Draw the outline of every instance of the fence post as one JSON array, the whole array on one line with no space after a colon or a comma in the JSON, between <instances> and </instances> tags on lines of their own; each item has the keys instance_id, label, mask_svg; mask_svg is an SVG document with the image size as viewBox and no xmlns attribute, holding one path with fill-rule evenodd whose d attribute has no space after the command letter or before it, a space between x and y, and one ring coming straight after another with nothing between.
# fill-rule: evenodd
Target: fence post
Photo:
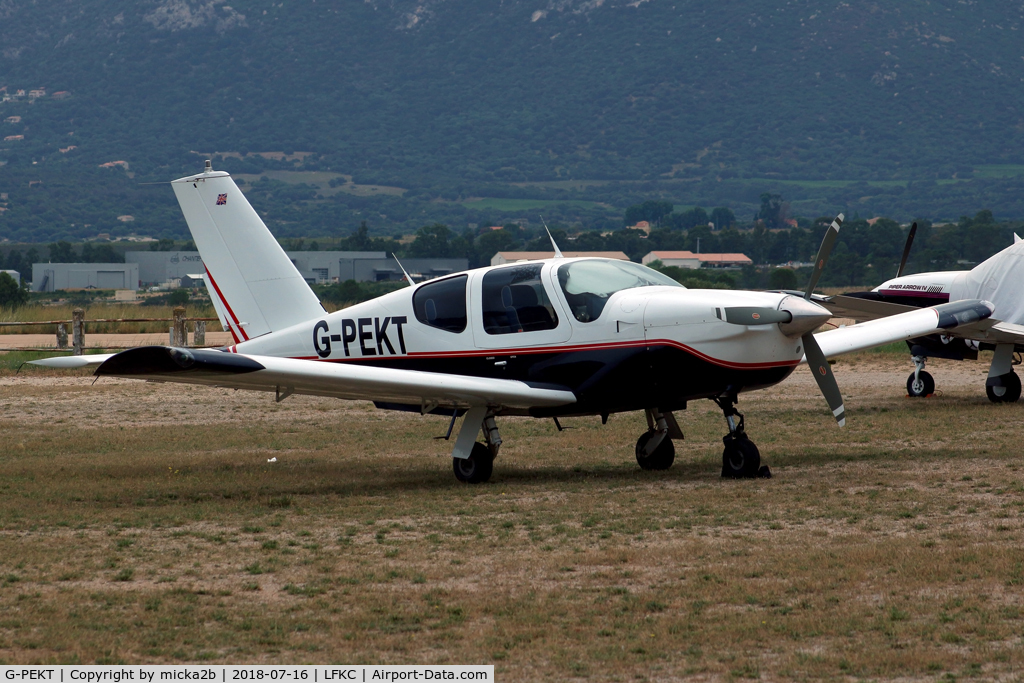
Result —
<instances>
[{"instance_id":1,"label":"fence post","mask_svg":"<svg viewBox=\"0 0 1024 683\"><path fill-rule=\"evenodd\" d=\"M84 309L78 308L73 310L72 331L72 339L73 355L78 356L83 355L84 345Z\"/></svg>"},{"instance_id":2,"label":"fence post","mask_svg":"<svg viewBox=\"0 0 1024 683\"><path fill-rule=\"evenodd\" d=\"M185 307L177 307L173 309L173 340L172 345L178 347L183 347L187 346L187 336L185 324Z\"/></svg>"},{"instance_id":3,"label":"fence post","mask_svg":"<svg viewBox=\"0 0 1024 683\"><path fill-rule=\"evenodd\" d=\"M193 346L200 347L205 346L206 342L205 341L206 321L196 321L194 329Z\"/></svg>"},{"instance_id":4,"label":"fence post","mask_svg":"<svg viewBox=\"0 0 1024 683\"><path fill-rule=\"evenodd\" d=\"M57 348L62 349L66 349L68 346L68 338L67 327L65 323L62 322L57 324L56 334Z\"/></svg>"}]
</instances>

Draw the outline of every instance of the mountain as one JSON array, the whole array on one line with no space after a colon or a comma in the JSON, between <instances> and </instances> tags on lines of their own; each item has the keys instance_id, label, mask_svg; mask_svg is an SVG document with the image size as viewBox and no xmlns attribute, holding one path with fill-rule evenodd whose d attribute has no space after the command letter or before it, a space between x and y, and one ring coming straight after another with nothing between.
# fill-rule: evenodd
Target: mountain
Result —
<instances>
[{"instance_id":1,"label":"mountain","mask_svg":"<svg viewBox=\"0 0 1024 683\"><path fill-rule=\"evenodd\" d=\"M74 233L87 223L117 232L116 215L130 214L154 234L182 231L171 199L139 185L193 171L217 151L217 165L236 172L313 171L350 175L356 184L396 186L436 203L458 202L441 212L389 198L391 215L466 218L462 201L516 192L512 183L545 183L526 193L540 199L606 201L590 186L550 185L570 181L616 182L625 202L664 195L681 203L722 202L747 210L761 191L779 192L817 213L840 201L847 207L950 218L986 206L1001 215L1022 215L1019 190L1024 173L1024 1L906 0L882 4L768 0L343 0L257 0L233 6L222 0L0 0L0 98L0 119L21 118L0 126L0 183L10 191L12 206L0 214L0 229ZM389 214L371 201L369 208L328 207L326 222L369 216L386 229ZM949 202L951 182L964 203ZM921 181L917 197L901 196Z\"/></svg>"}]
</instances>

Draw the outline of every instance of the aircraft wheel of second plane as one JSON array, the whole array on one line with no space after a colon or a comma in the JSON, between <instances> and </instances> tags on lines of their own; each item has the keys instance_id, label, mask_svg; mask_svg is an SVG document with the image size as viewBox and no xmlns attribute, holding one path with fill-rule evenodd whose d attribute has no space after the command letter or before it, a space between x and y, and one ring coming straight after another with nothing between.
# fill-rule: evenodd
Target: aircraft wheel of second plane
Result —
<instances>
[{"instance_id":1,"label":"aircraft wheel of second plane","mask_svg":"<svg viewBox=\"0 0 1024 683\"><path fill-rule=\"evenodd\" d=\"M1017 374L1012 372L1005 374L1000 377L1003 383L1001 387L996 387L986 386L986 392L989 400L995 403L1014 403L1020 398L1022 391L1021 381Z\"/></svg>"},{"instance_id":2,"label":"aircraft wheel of second plane","mask_svg":"<svg viewBox=\"0 0 1024 683\"><path fill-rule=\"evenodd\" d=\"M484 444L477 442L473 446L470 456L464 459L460 458L453 458L453 468L456 478L461 482L473 484L487 482L491 476L493 469L493 455L490 449Z\"/></svg>"},{"instance_id":3,"label":"aircraft wheel of second plane","mask_svg":"<svg viewBox=\"0 0 1024 683\"><path fill-rule=\"evenodd\" d=\"M934 393L935 389L935 383L933 377L927 372L921 371L915 379L915 373L911 373L908 378L906 384L908 396L913 397L926 397Z\"/></svg>"},{"instance_id":4,"label":"aircraft wheel of second plane","mask_svg":"<svg viewBox=\"0 0 1024 683\"><path fill-rule=\"evenodd\" d=\"M658 433L653 431L648 431L641 435L637 441L635 450L637 463L643 470L667 470L673 465L675 455L674 446L671 439L665 436L661 442L655 449L653 453L647 454L645 450L648 442Z\"/></svg>"}]
</instances>

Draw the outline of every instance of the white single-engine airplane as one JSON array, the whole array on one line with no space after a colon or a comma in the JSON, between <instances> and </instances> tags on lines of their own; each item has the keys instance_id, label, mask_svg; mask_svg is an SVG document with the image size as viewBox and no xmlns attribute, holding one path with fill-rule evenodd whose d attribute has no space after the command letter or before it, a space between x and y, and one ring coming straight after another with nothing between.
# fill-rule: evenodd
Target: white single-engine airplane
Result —
<instances>
[{"instance_id":1,"label":"white single-engine airplane","mask_svg":"<svg viewBox=\"0 0 1024 683\"><path fill-rule=\"evenodd\" d=\"M969 298L982 299L993 304L993 317L985 323L907 340L915 367L905 383L910 397L926 397L935 391L934 378L924 370L928 356L956 360L977 360L979 350L990 350L994 352L985 387L988 398L995 403L1015 403L1021 396L1021 380L1013 370L1014 356L1024 351L1024 241L1015 235L1015 243L968 271L942 271L903 275L916 230L916 222L910 229L896 277L867 292L855 292L833 297L811 297L840 317L871 320L949 301Z\"/></svg>"},{"instance_id":2,"label":"white single-engine airplane","mask_svg":"<svg viewBox=\"0 0 1024 683\"><path fill-rule=\"evenodd\" d=\"M171 183L207 270L207 286L221 321L237 342L219 351L155 346L131 349L117 354L53 358L32 362L53 367L81 367L98 363L95 375L272 391L279 401L294 393L373 401L378 408L451 415L450 437L458 415L465 415L452 452L454 473L461 482L487 482L502 442L496 420L504 415L560 418L645 410L649 429L638 438L634 454L641 468L667 470L674 461L673 439L684 438L673 414L695 399L711 399L722 409L729 427L723 455L723 477L769 476L735 406L740 393L781 383L802 362L807 362L840 427L846 422L843 400L826 357L977 323L991 316L991 305L979 300L947 303L817 335L812 334L832 313L809 299L840 228L841 214L827 232L804 296L752 291L689 290L665 276L638 264L598 258L563 258L555 245L555 258L483 268L428 281L328 314L229 175L212 170L208 161L205 172Z\"/></svg>"}]
</instances>

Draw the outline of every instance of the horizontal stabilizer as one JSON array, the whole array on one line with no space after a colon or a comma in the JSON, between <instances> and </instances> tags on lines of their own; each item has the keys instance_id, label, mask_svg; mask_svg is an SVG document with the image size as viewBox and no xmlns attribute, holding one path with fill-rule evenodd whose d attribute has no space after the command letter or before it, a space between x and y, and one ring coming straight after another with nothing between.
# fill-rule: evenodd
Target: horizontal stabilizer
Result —
<instances>
[{"instance_id":1,"label":"horizontal stabilizer","mask_svg":"<svg viewBox=\"0 0 1024 683\"><path fill-rule=\"evenodd\" d=\"M97 365L103 363L115 354L91 354L93 355L69 356L62 356L40 359L26 362L30 364L45 367L65 369L72 369L86 367L90 365Z\"/></svg>"}]
</instances>

